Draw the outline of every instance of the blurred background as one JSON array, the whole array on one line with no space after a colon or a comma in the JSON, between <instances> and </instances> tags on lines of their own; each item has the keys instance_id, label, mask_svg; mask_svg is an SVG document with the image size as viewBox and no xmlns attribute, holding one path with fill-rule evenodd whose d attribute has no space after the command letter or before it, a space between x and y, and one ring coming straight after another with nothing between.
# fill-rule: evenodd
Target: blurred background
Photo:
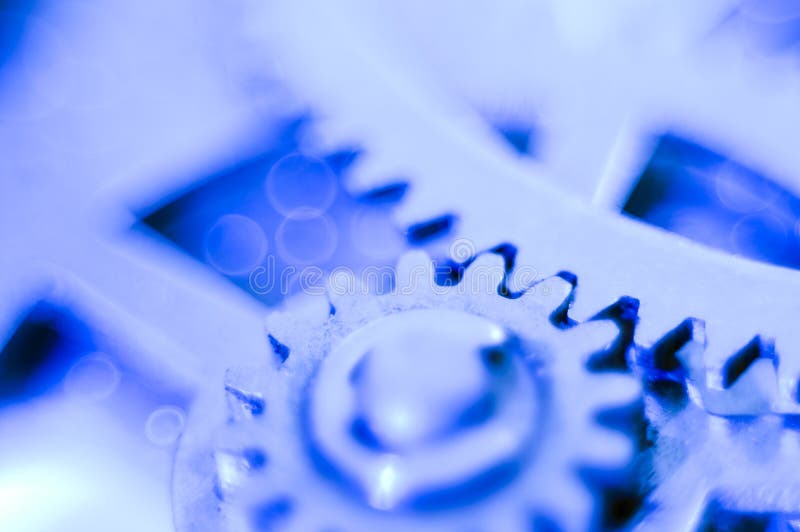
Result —
<instances>
[{"instance_id":1,"label":"blurred background","mask_svg":"<svg viewBox=\"0 0 800 532\"><path fill-rule=\"evenodd\" d=\"M662 228L710 247L765 263L800 268L800 2L787 0L616 0L600 4L586 0L379 3L345 0L328 17L323 4L244 1L0 0L0 479L0 530L172 530L169 478L172 456L196 391L223 366L260 356L266 345L261 321L266 311L336 267L385 268L412 246L441 254L452 217L401 227L391 217L414 180L401 174L381 188L358 189L359 174L377 170L357 162L370 155L370 139L321 103L327 91L365 91L344 49L367 53L375 68L419 89L419 112L473 117L477 129L492 131L490 141L541 170L530 175L595 209ZM328 86L304 74L316 70L338 78ZM377 127L393 128L391 117L371 116ZM451 187L460 187L459 176L441 175ZM299 67L289 49L309 58ZM392 281L384 277L374 291L386 290Z\"/></svg>"}]
</instances>

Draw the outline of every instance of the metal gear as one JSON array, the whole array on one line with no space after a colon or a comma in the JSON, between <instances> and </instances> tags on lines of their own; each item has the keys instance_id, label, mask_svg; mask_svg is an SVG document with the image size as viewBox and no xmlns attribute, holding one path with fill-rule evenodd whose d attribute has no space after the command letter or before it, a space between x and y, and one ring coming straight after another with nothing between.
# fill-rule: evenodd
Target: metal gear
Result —
<instances>
[{"instance_id":1,"label":"metal gear","mask_svg":"<svg viewBox=\"0 0 800 532\"><path fill-rule=\"evenodd\" d=\"M690 313L705 317L713 342L684 349L680 371L671 374L642 357L617 357L619 362L657 388L676 383L682 403L651 389L647 394L652 450L640 478L650 492L639 526L669 523L689 527L703 520L708 508L718 504L737 512L797 512L787 501L796 495L795 482L787 476L797 462L793 415L797 412L796 385L800 367L800 334L790 318L800 310L796 295L800 282L796 272L738 258L700 246L681 237L622 218L562 195L550 185L563 180L557 171L512 154L474 113L399 55L381 48L382 38L367 31L357 32L359 18L318 5L316 10L280 8L261 18L257 37L288 59L286 80L307 97L321 116L318 136L331 146L358 143L365 153L349 172L351 191L379 190L402 177L409 186L405 201L394 213L396 222L410 236L432 234L469 239L481 248L503 238L519 246L518 264L535 265L539 270L554 271L569 263L588 283L572 312L579 318L590 316L594 306L622 292L634 294L643 301L635 337L637 344L660 346L661 351L675 356L679 348L658 341L659 335ZM696 131L707 131L707 124L730 124L731 110L711 94L720 94L705 82L713 78L726 85L739 74L709 75L705 66L677 74L691 85L692 101L668 104L666 116L677 116ZM755 152L768 155L768 168L792 168L795 155L775 153L770 147L782 144L771 140L757 148L748 145L745 129L724 126L722 145L751 161ZM644 113L627 120L617 140L625 147L676 124L652 115L650 104ZM625 183L602 183L593 193L598 206L615 207ZM794 107L771 93L777 116L789 117ZM297 40L302 28L314 27L318 47ZM566 159L583 159L585 137L579 136L578 150L563 150ZM638 161L615 161L614 152L607 159L627 172ZM769 130L780 137L795 127L790 121ZM716 61L712 71L725 70L731 63ZM265 31L265 25L280 20L278 31ZM758 91L743 89L744 102ZM517 286L514 275L509 275L510 290ZM672 519L688 512L694 519ZM760 79L749 72L744 80ZM346 90L356 84L358 93Z\"/></svg>"},{"instance_id":2,"label":"metal gear","mask_svg":"<svg viewBox=\"0 0 800 532\"><path fill-rule=\"evenodd\" d=\"M311 298L302 308L271 314L266 323L273 354L249 367L229 370L222 390L197 402L175 463L174 490L177 526L183 531L210 527L219 530L262 529L323 530L430 529L519 530L555 523L567 530L587 530L593 517L593 494L580 482L578 467L616 469L627 465L632 456L631 440L596 421L602 409L628 406L640 396L640 384L628 374L589 372L584 365L591 356L616 348L620 334L610 316L578 325L564 323L576 280L566 272L547 278L512 297L500 297L507 264L498 254L480 254L451 287L437 284L430 259L420 251L403 256L397 268L395 289L388 295L354 295L355 281L349 273L332 273L328 298Z\"/></svg>"},{"instance_id":3,"label":"metal gear","mask_svg":"<svg viewBox=\"0 0 800 532\"><path fill-rule=\"evenodd\" d=\"M637 529L699 530L712 523L716 526L754 526L760 529L789 529L800 510L800 486L793 469L800 459L800 435L797 431L796 416L799 408L795 383L777 378L778 359L771 340L757 336L722 364L707 367L704 354L706 344L705 327L703 321L689 317L649 349L638 349L635 369L646 385L645 411L650 428L652 479L652 490L637 524Z\"/></svg>"},{"instance_id":4,"label":"metal gear","mask_svg":"<svg viewBox=\"0 0 800 532\"><path fill-rule=\"evenodd\" d=\"M349 170L348 188L353 192L377 191L401 180L410 184L403 203L394 210L394 221L410 235L432 233L454 239L469 238L479 249L487 248L502 238L519 246L518 264L534 265L541 271L556 271L568 265L581 273L585 288L573 311L578 317L587 316L598 305L620 293L632 293L642 301L640 326L636 330L638 344L651 345L665 329L691 314L703 316L716 341L707 348L706 357L711 366L720 363L757 333L775 338L778 352L800 351L800 332L786 316L797 314L800 304L794 295L800 287L796 272L746 260L704 247L676 235L623 218L567 196L551 185L560 178L556 171L515 155L479 117L394 50L386 50L380 37L359 26L359 14L318 2L308 5L251 3L248 20L255 41L265 50L282 58L286 82L316 111L316 140L329 148L358 145L364 151ZM716 98L704 98L684 109L679 116L702 116ZM800 357L787 356L782 370L788 375L800 375ZM713 123L725 124L726 108L713 113ZM302 38L311 28L315 31L313 44ZM775 134L790 130L794 126L787 122ZM707 76L691 75L699 86ZM737 147L747 143L740 140L730 142ZM654 122L668 129L671 122Z\"/></svg>"},{"instance_id":5,"label":"metal gear","mask_svg":"<svg viewBox=\"0 0 800 532\"><path fill-rule=\"evenodd\" d=\"M640 351L635 367L648 385L646 408L652 444L653 489L638 528L700 529L713 520L719 524L721 510L731 514L727 520L740 523L748 519L764 528L770 523L783 523L799 510L797 503L799 485L790 473L798 458L798 437L792 420L798 406L793 393L794 386L777 378L777 356L771 341L757 336L719 367L706 367L704 352L706 343L704 322L690 317L649 349Z\"/></svg>"}]
</instances>

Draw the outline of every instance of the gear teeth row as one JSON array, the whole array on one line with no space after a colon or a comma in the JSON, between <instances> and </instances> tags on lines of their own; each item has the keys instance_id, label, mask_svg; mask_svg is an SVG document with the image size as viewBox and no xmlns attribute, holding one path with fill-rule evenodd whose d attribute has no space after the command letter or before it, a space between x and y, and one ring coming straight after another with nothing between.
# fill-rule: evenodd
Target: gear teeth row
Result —
<instances>
[{"instance_id":1,"label":"gear teeth row","mask_svg":"<svg viewBox=\"0 0 800 532\"><path fill-rule=\"evenodd\" d=\"M639 351L636 362L644 366L645 377L654 382L687 382L693 389L693 399L710 413L720 415L758 415L772 413L800 413L800 385L794 386L790 393L780 394L777 371L778 360L772 339L756 336L740 349L729 357L721 368L707 368L704 354L706 341L703 321L690 317L668 333L649 349L635 348ZM615 346L591 359L590 368L600 370L632 370L633 335L637 319L638 302L632 298L623 298L591 319L610 319L616 323L621 333ZM445 234L454 226L456 219L452 214L442 214L424 222L407 226L406 234L411 244L421 244ZM451 261L441 266L436 275L439 283L457 283L474 258L461 262ZM519 297L528 287L512 287L511 268L507 268L499 292L504 297ZM554 324L560 327L569 327L576 323L567 316L571 300L554 317ZM481 253L496 253L494 248ZM510 253L512 265L516 252Z\"/></svg>"},{"instance_id":2,"label":"gear teeth row","mask_svg":"<svg viewBox=\"0 0 800 532\"><path fill-rule=\"evenodd\" d=\"M460 283L469 267L486 255L498 257L502 260L502 276L497 287L497 295L511 299L515 299L523 295L529 287L519 291L513 291L509 286L509 277L514 268L517 252L517 248L511 243L502 243L484 251L476 253L460 262L452 259L446 259L434 264L436 283L441 286L452 286ZM570 276L575 277L571 274L565 274L565 280Z\"/></svg>"},{"instance_id":3,"label":"gear teeth row","mask_svg":"<svg viewBox=\"0 0 800 532\"><path fill-rule=\"evenodd\" d=\"M569 316L569 311L574 301L578 283L578 276L568 271L561 271L550 277L532 283L517 290L510 288L510 280L514 271L517 254L517 247L509 243L502 243L477 253L461 262L449 259L440 262L435 269L435 281L441 286L451 286L461 282L471 266L484 255L493 255L502 258L503 273L497 289L497 294L510 299L516 299L537 290L549 292L548 286L554 282L566 283L568 287L563 299L550 314L550 322L559 329L566 329L576 326L579 322ZM639 300L629 296L622 296L617 301L593 315L586 321L610 320L619 328L619 334L612 345L591 357L589 361L589 368L596 371L611 370L630 370L635 330L638 319Z\"/></svg>"},{"instance_id":4,"label":"gear teeth row","mask_svg":"<svg viewBox=\"0 0 800 532\"><path fill-rule=\"evenodd\" d=\"M641 351L638 360L645 378L651 382L673 381L685 384L687 393L700 406L712 414L728 416L748 416L772 414L793 413L799 408L797 397L779 397L778 374L779 359L773 340L757 335L725 361L720 369L707 367L704 354L707 343L705 323L697 318L687 318L649 348ZM797 405L787 412L787 402Z\"/></svg>"},{"instance_id":5,"label":"gear teeth row","mask_svg":"<svg viewBox=\"0 0 800 532\"><path fill-rule=\"evenodd\" d=\"M630 370L633 366L633 357L638 356L637 362L645 367L646 378L652 381L685 381L694 387L694 397L709 413L720 415L760 415L788 409L793 413L800 412L800 384L793 389L795 397L778 397L778 357L771 339L757 336L728 358L723 367L718 369L705 368L704 354L706 342L704 321L690 317L661 338L649 349L637 348L640 354L634 355L634 338L639 302L635 298L624 297L588 320L608 319L617 324L620 334L614 345L590 359L590 368L596 370ZM436 279L440 285L457 284L466 270L479 255L486 253L500 254L506 262L504 276L497 292L504 297L518 298L530 287L511 288L516 248L510 244L502 244L481 252L461 262L449 260L437 266ZM428 221L411 225L405 231L411 244L421 244L448 233L457 220L452 214L443 214ZM553 315L553 324L562 328L574 326L577 322L567 315L573 299L573 294ZM577 287L577 279L568 272L559 272L560 276Z\"/></svg>"},{"instance_id":6,"label":"gear teeth row","mask_svg":"<svg viewBox=\"0 0 800 532\"><path fill-rule=\"evenodd\" d=\"M409 244L413 246L419 246L446 235L453 230L458 221L458 216L453 213L443 213L433 217L407 225L403 232ZM398 204L408 193L410 186L408 181L401 179L387 179L378 186L357 192L356 196L361 201L372 204ZM324 160L336 174L352 177L352 170L354 166L358 172L363 173L364 169L358 167L364 166L364 149L352 147L340 147L331 153L324 156ZM302 127L310 127L309 119L304 119Z\"/></svg>"},{"instance_id":7,"label":"gear teeth row","mask_svg":"<svg viewBox=\"0 0 800 532\"><path fill-rule=\"evenodd\" d=\"M502 259L504 274L497 291L498 295L511 299L517 299L542 283L557 278L569 284L571 288L568 295L551 317L552 323L560 328L569 328L579 323L567 315L574 298L574 293L578 285L578 275L563 269L552 276L538 281L531 282L517 290L513 290L510 285L515 268L518 251L516 246L510 243L504 242L482 251L476 253L462 261L457 261L449 258L437 262L435 266L435 278L438 285L443 286L450 286L460 283L468 269L479 258L486 255L494 255ZM629 296L622 296L618 301L595 314L589 320L611 320L620 325L624 324L630 328L636 324L639 305L639 300Z\"/></svg>"}]
</instances>

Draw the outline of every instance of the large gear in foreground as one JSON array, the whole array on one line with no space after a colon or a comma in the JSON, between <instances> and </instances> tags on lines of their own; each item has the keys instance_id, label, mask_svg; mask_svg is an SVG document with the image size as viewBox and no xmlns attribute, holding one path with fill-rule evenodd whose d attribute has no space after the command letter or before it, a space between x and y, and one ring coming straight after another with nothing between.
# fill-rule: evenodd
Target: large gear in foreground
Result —
<instances>
[{"instance_id":1,"label":"large gear in foreground","mask_svg":"<svg viewBox=\"0 0 800 532\"><path fill-rule=\"evenodd\" d=\"M176 461L174 488L177 527L181 530L527 530L555 524L569 531L591 527L596 497L580 479L581 469L619 471L632 457L631 441L624 435L597 423L601 411L630 405L641 395L637 380L620 373L593 373L585 368L589 357L616 347L620 332L607 318L567 327L563 321L575 284L574 275L563 273L540 281L516 298L499 296L505 272L501 256L486 254L471 263L457 285L438 286L429 257L415 252L400 260L394 292L383 296L360 295L352 276L333 273L328 297L313 298L301 308L273 314L266 321L273 353L249 367L229 370L218 392L198 400Z\"/></svg>"}]
</instances>

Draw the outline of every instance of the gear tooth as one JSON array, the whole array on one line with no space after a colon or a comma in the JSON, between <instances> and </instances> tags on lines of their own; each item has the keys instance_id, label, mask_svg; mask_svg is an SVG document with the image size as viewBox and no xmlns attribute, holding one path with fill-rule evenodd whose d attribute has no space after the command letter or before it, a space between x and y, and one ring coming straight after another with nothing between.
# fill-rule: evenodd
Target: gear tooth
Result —
<instances>
[{"instance_id":1,"label":"gear tooth","mask_svg":"<svg viewBox=\"0 0 800 532\"><path fill-rule=\"evenodd\" d=\"M292 331L296 330L298 319L305 325L314 328L323 326L331 314L331 303L327 297L298 294L284 301L285 310L277 310L269 313L264 321L266 333L284 341L292 337Z\"/></svg>"},{"instance_id":2,"label":"gear tooth","mask_svg":"<svg viewBox=\"0 0 800 532\"><path fill-rule=\"evenodd\" d=\"M282 338L287 336L291 330L291 321L286 312L280 311L275 311L268 314L265 319L264 325L266 334Z\"/></svg>"},{"instance_id":3,"label":"gear tooth","mask_svg":"<svg viewBox=\"0 0 800 532\"><path fill-rule=\"evenodd\" d=\"M516 246L510 243L502 243L488 250L491 253L500 256L503 260L504 274L498 289L498 294L504 297L515 299L521 296L529 287L532 279L528 279L526 275L527 271L525 268L515 270L516 259L518 251Z\"/></svg>"},{"instance_id":4,"label":"gear tooth","mask_svg":"<svg viewBox=\"0 0 800 532\"><path fill-rule=\"evenodd\" d=\"M608 319L620 323L628 322L633 324L638 318L638 312L640 304L638 299L628 296L622 296L615 302L599 312L590 319L593 320Z\"/></svg>"},{"instance_id":5,"label":"gear tooth","mask_svg":"<svg viewBox=\"0 0 800 532\"><path fill-rule=\"evenodd\" d=\"M289 323L285 324L292 329L292 323L296 323L298 315L307 324L312 327L322 326L333 312L331 312L332 304L327 294L322 295L298 294L286 300L285 303L286 310L282 313L288 317ZM283 336L283 331L274 331L275 336L279 338Z\"/></svg>"},{"instance_id":6,"label":"gear tooth","mask_svg":"<svg viewBox=\"0 0 800 532\"><path fill-rule=\"evenodd\" d=\"M397 268L398 274L402 274L410 272L414 270L422 270L426 272L430 272L433 264L433 261L427 252L423 250L414 250L403 254L398 260L396 268ZM398 275L398 277L404 277L406 276Z\"/></svg>"},{"instance_id":7,"label":"gear tooth","mask_svg":"<svg viewBox=\"0 0 800 532\"><path fill-rule=\"evenodd\" d=\"M214 462L216 472L214 490L217 497L222 502L235 490L236 486L240 485L246 474L237 454L233 453L226 449L217 449L214 453Z\"/></svg>"},{"instance_id":8,"label":"gear tooth","mask_svg":"<svg viewBox=\"0 0 800 532\"><path fill-rule=\"evenodd\" d=\"M516 263L517 247L510 243L501 243L489 249L487 252L498 256L502 258L505 271L508 272L512 271Z\"/></svg>"},{"instance_id":9,"label":"gear tooth","mask_svg":"<svg viewBox=\"0 0 800 532\"><path fill-rule=\"evenodd\" d=\"M542 276L538 270L531 265L532 263L526 255L520 253L514 248L515 253L509 263L509 268L507 269L506 288L504 295L511 298L515 298L523 296L526 291L546 277ZM569 279L562 277L567 281L569 282Z\"/></svg>"},{"instance_id":10,"label":"gear tooth","mask_svg":"<svg viewBox=\"0 0 800 532\"><path fill-rule=\"evenodd\" d=\"M567 282L572 285L573 288L576 288L578 283L578 276L570 271L562 270L555 275L561 278Z\"/></svg>"},{"instance_id":11,"label":"gear tooth","mask_svg":"<svg viewBox=\"0 0 800 532\"><path fill-rule=\"evenodd\" d=\"M332 314L331 309L335 308L328 298L323 296L315 296L297 295L285 301L286 309L282 311L276 311L269 314L266 319L266 338L277 366L293 364L290 358L292 345L297 345L298 341L305 342L307 338L298 339L297 334L300 329L316 331L324 326Z\"/></svg>"},{"instance_id":12,"label":"gear tooth","mask_svg":"<svg viewBox=\"0 0 800 532\"><path fill-rule=\"evenodd\" d=\"M502 256L506 264L506 267L509 269L513 268L516 257L518 251L516 246L512 244L507 242L503 242L487 250L491 253L496 254Z\"/></svg>"},{"instance_id":13,"label":"gear tooth","mask_svg":"<svg viewBox=\"0 0 800 532\"><path fill-rule=\"evenodd\" d=\"M774 349L774 341L756 335L752 340L726 361L720 373L720 387L708 385L702 390L703 405L709 413L727 416L741 415L745 416L770 414L778 396L778 379L777 373L778 357Z\"/></svg>"},{"instance_id":14,"label":"gear tooth","mask_svg":"<svg viewBox=\"0 0 800 532\"><path fill-rule=\"evenodd\" d=\"M263 469L268 464L268 457L264 449L256 446L243 446L238 441L228 445L224 444L218 445L214 451L214 459L216 470L215 488L218 497L223 500L229 495L252 473Z\"/></svg>"},{"instance_id":15,"label":"gear tooth","mask_svg":"<svg viewBox=\"0 0 800 532\"><path fill-rule=\"evenodd\" d=\"M434 281L434 263L428 254L422 250L415 250L402 255L397 263L395 284L397 292L404 295L409 295L416 292L421 289L424 290L431 288Z\"/></svg>"},{"instance_id":16,"label":"gear tooth","mask_svg":"<svg viewBox=\"0 0 800 532\"><path fill-rule=\"evenodd\" d=\"M434 263L434 280L437 286L452 286L461 283L464 274L469 264L471 264L472 259L466 262L462 263L457 262L451 259L445 259Z\"/></svg>"},{"instance_id":17,"label":"gear tooth","mask_svg":"<svg viewBox=\"0 0 800 532\"><path fill-rule=\"evenodd\" d=\"M525 302L530 302L547 309L550 321L557 327L564 328L575 324L568 318L567 314L574 297L574 285L558 275L555 275L544 279L536 283L526 291L521 296Z\"/></svg>"},{"instance_id":18,"label":"gear tooth","mask_svg":"<svg viewBox=\"0 0 800 532\"><path fill-rule=\"evenodd\" d=\"M553 325L560 328L567 328L575 325L577 322L569 317L569 311L572 305L577 287L577 276L572 277L560 275L566 272L561 272L558 276L570 285L570 287L563 300L553 311L550 315L550 320Z\"/></svg>"},{"instance_id":19,"label":"gear tooth","mask_svg":"<svg viewBox=\"0 0 800 532\"><path fill-rule=\"evenodd\" d=\"M327 291L329 303L334 305L337 309L344 305L346 300L351 299L356 295L364 293L360 284L352 271L346 268L338 268L330 273L327 283Z\"/></svg>"},{"instance_id":20,"label":"gear tooth","mask_svg":"<svg viewBox=\"0 0 800 532\"><path fill-rule=\"evenodd\" d=\"M502 243L481 252L476 252L471 241L463 239L452 242L450 252L451 257L436 264L435 273L436 283L440 286L451 286L461 283L467 273L471 278L466 285L471 286L479 276L489 279L493 284L496 279L495 287L488 286L482 287L476 284L481 293L497 294L512 299L519 297L523 293L512 290L508 285L509 275L513 268L517 251L515 246L509 243ZM486 271L492 271L491 275L487 276ZM481 263L476 268L475 264L476 261ZM468 273L471 268L473 273ZM475 274L477 270L481 274Z\"/></svg>"},{"instance_id":21,"label":"gear tooth","mask_svg":"<svg viewBox=\"0 0 800 532\"><path fill-rule=\"evenodd\" d=\"M605 349L614 342L618 335L617 327L611 322L603 320L599 321L585 322L564 331L566 338L567 345L572 353L589 354L596 353Z\"/></svg>"},{"instance_id":22,"label":"gear tooth","mask_svg":"<svg viewBox=\"0 0 800 532\"><path fill-rule=\"evenodd\" d=\"M751 366L757 359L770 359L775 367L777 367L778 361L777 355L774 348L774 341L757 335L752 340L729 359L725 364L722 371L722 384L723 388L730 388Z\"/></svg>"},{"instance_id":23,"label":"gear tooth","mask_svg":"<svg viewBox=\"0 0 800 532\"><path fill-rule=\"evenodd\" d=\"M705 322L697 318L689 317L659 339L649 350L650 361L655 369L670 372L682 368L690 373L692 369L702 364L702 353L706 347Z\"/></svg>"},{"instance_id":24,"label":"gear tooth","mask_svg":"<svg viewBox=\"0 0 800 532\"><path fill-rule=\"evenodd\" d=\"M498 295L503 288L503 284L506 274L506 263L504 257L493 253L482 253L475 258L466 268L462 277L459 291L470 294L494 296Z\"/></svg>"},{"instance_id":25,"label":"gear tooth","mask_svg":"<svg viewBox=\"0 0 800 532\"><path fill-rule=\"evenodd\" d=\"M593 355L589 362L589 367L596 370L616 369L625 370L629 369L628 356L630 349L633 345L634 333L638 318L639 300L629 296L623 296L614 303L597 313L589 321L608 320L616 324L619 333L615 342L606 349Z\"/></svg>"}]
</instances>

